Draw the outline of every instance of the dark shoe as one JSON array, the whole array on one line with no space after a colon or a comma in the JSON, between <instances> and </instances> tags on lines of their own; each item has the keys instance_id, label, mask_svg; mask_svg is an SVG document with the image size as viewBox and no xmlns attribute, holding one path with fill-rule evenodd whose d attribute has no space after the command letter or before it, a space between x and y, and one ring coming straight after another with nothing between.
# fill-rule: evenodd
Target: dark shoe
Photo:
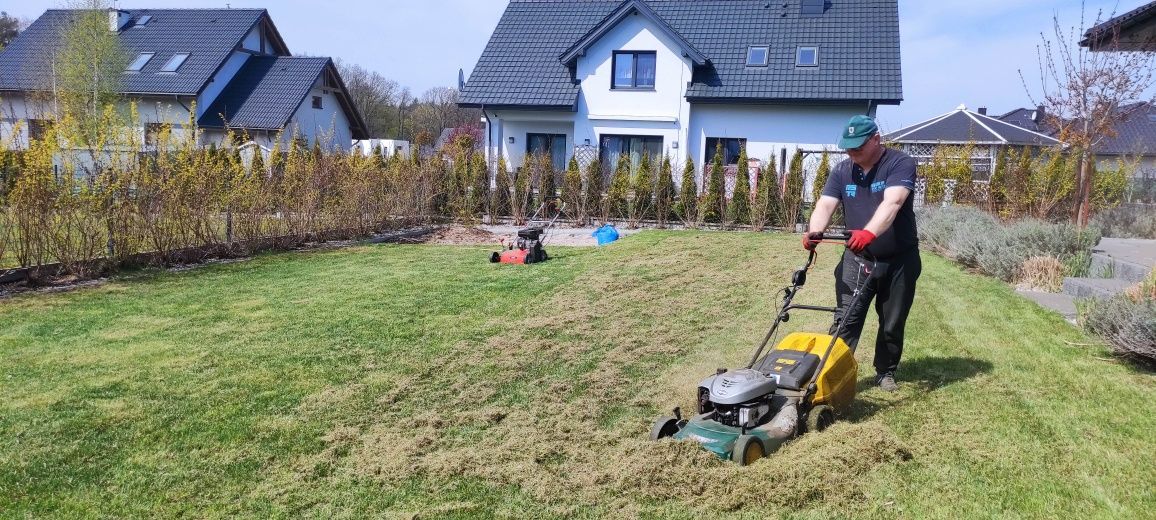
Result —
<instances>
[{"instance_id":1,"label":"dark shoe","mask_svg":"<svg viewBox=\"0 0 1156 520\"><path fill-rule=\"evenodd\" d=\"M882 390L889 392L896 392L899 388L893 373L887 372L889 373L880 374L876 376L876 382Z\"/></svg>"}]
</instances>

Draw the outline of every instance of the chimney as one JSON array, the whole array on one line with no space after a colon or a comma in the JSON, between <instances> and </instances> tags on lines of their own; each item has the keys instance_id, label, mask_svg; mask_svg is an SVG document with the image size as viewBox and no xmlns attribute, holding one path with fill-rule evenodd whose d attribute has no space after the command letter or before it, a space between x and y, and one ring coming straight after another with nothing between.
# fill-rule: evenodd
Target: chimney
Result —
<instances>
[{"instance_id":1,"label":"chimney","mask_svg":"<svg viewBox=\"0 0 1156 520\"><path fill-rule=\"evenodd\" d=\"M978 110L978 114L983 115L987 115L987 107L979 107Z\"/></svg>"},{"instance_id":2,"label":"chimney","mask_svg":"<svg viewBox=\"0 0 1156 520\"><path fill-rule=\"evenodd\" d=\"M130 13L112 8L108 9L109 30L112 32L120 32L127 24L130 18Z\"/></svg>"},{"instance_id":3,"label":"chimney","mask_svg":"<svg viewBox=\"0 0 1156 520\"><path fill-rule=\"evenodd\" d=\"M1045 108L1043 105L1039 105L1036 110L1031 113L1031 118L1034 123L1040 123L1044 120L1045 114Z\"/></svg>"}]
</instances>

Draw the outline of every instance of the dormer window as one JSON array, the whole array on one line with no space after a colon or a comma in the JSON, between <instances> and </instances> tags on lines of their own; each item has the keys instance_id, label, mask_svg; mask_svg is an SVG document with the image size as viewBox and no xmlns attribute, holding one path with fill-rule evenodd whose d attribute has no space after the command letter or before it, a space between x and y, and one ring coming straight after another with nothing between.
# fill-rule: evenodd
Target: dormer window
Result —
<instances>
[{"instance_id":1,"label":"dormer window","mask_svg":"<svg viewBox=\"0 0 1156 520\"><path fill-rule=\"evenodd\" d=\"M612 89L623 90L636 89L653 90L655 86L656 52L652 51L637 52L633 51L614 51L612 63L614 73Z\"/></svg>"},{"instance_id":2,"label":"dormer window","mask_svg":"<svg viewBox=\"0 0 1156 520\"><path fill-rule=\"evenodd\" d=\"M155 53L149 52L145 52L139 54L129 65L126 69L127 72L140 72L146 64L151 60Z\"/></svg>"},{"instance_id":3,"label":"dormer window","mask_svg":"<svg viewBox=\"0 0 1156 520\"><path fill-rule=\"evenodd\" d=\"M160 71L162 72L176 72L189 56L189 53L178 53L173 55Z\"/></svg>"},{"instance_id":4,"label":"dormer window","mask_svg":"<svg viewBox=\"0 0 1156 520\"><path fill-rule=\"evenodd\" d=\"M796 67L818 67L818 56L819 48L812 46L799 46L797 52Z\"/></svg>"},{"instance_id":5,"label":"dormer window","mask_svg":"<svg viewBox=\"0 0 1156 520\"><path fill-rule=\"evenodd\" d=\"M748 48L748 52L746 64L748 66L765 66L768 64L769 46L752 46Z\"/></svg>"}]
</instances>

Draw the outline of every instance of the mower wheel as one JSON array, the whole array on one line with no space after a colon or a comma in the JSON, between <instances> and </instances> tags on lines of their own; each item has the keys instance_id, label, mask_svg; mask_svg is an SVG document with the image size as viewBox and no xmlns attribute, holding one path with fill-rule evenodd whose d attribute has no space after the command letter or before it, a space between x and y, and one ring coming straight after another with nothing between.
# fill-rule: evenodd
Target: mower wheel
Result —
<instances>
[{"instance_id":1,"label":"mower wheel","mask_svg":"<svg viewBox=\"0 0 1156 520\"><path fill-rule=\"evenodd\" d=\"M498 263L500 260L500 253L498 252L493 252L490 258L490 262L493 263Z\"/></svg>"},{"instance_id":2,"label":"mower wheel","mask_svg":"<svg viewBox=\"0 0 1156 520\"><path fill-rule=\"evenodd\" d=\"M523 262L526 264L530 264L535 263L537 259L536 259L534 253L533 255L533 251L527 251L527 253L524 257L524 258Z\"/></svg>"},{"instance_id":3,"label":"mower wheel","mask_svg":"<svg viewBox=\"0 0 1156 520\"><path fill-rule=\"evenodd\" d=\"M663 416L656 420L652 428L650 435L650 440L654 441L673 436L679 429L678 421L675 417L667 416Z\"/></svg>"},{"instance_id":4,"label":"mower wheel","mask_svg":"<svg viewBox=\"0 0 1156 520\"><path fill-rule=\"evenodd\" d=\"M833 408L827 405L819 405L812 408L808 413L806 417L806 432L821 432L834 423L835 420Z\"/></svg>"},{"instance_id":5,"label":"mower wheel","mask_svg":"<svg viewBox=\"0 0 1156 520\"><path fill-rule=\"evenodd\" d=\"M742 466L747 466L766 456L766 451L762 441L757 437L750 435L741 435L736 439L731 456L732 461Z\"/></svg>"}]
</instances>

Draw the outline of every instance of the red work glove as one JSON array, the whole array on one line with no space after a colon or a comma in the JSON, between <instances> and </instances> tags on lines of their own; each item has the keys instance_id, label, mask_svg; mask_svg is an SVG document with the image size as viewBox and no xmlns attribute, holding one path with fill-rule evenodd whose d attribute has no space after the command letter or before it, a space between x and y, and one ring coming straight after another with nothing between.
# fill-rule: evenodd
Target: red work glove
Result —
<instances>
[{"instance_id":1,"label":"red work glove","mask_svg":"<svg viewBox=\"0 0 1156 520\"><path fill-rule=\"evenodd\" d=\"M868 230L851 230L851 236L847 242L847 246L855 253L857 254L863 251L877 236Z\"/></svg>"},{"instance_id":2,"label":"red work glove","mask_svg":"<svg viewBox=\"0 0 1156 520\"><path fill-rule=\"evenodd\" d=\"M814 250L816 246L820 243L822 236L822 232L808 232L810 233L805 233L802 239L803 248L808 251Z\"/></svg>"}]
</instances>

